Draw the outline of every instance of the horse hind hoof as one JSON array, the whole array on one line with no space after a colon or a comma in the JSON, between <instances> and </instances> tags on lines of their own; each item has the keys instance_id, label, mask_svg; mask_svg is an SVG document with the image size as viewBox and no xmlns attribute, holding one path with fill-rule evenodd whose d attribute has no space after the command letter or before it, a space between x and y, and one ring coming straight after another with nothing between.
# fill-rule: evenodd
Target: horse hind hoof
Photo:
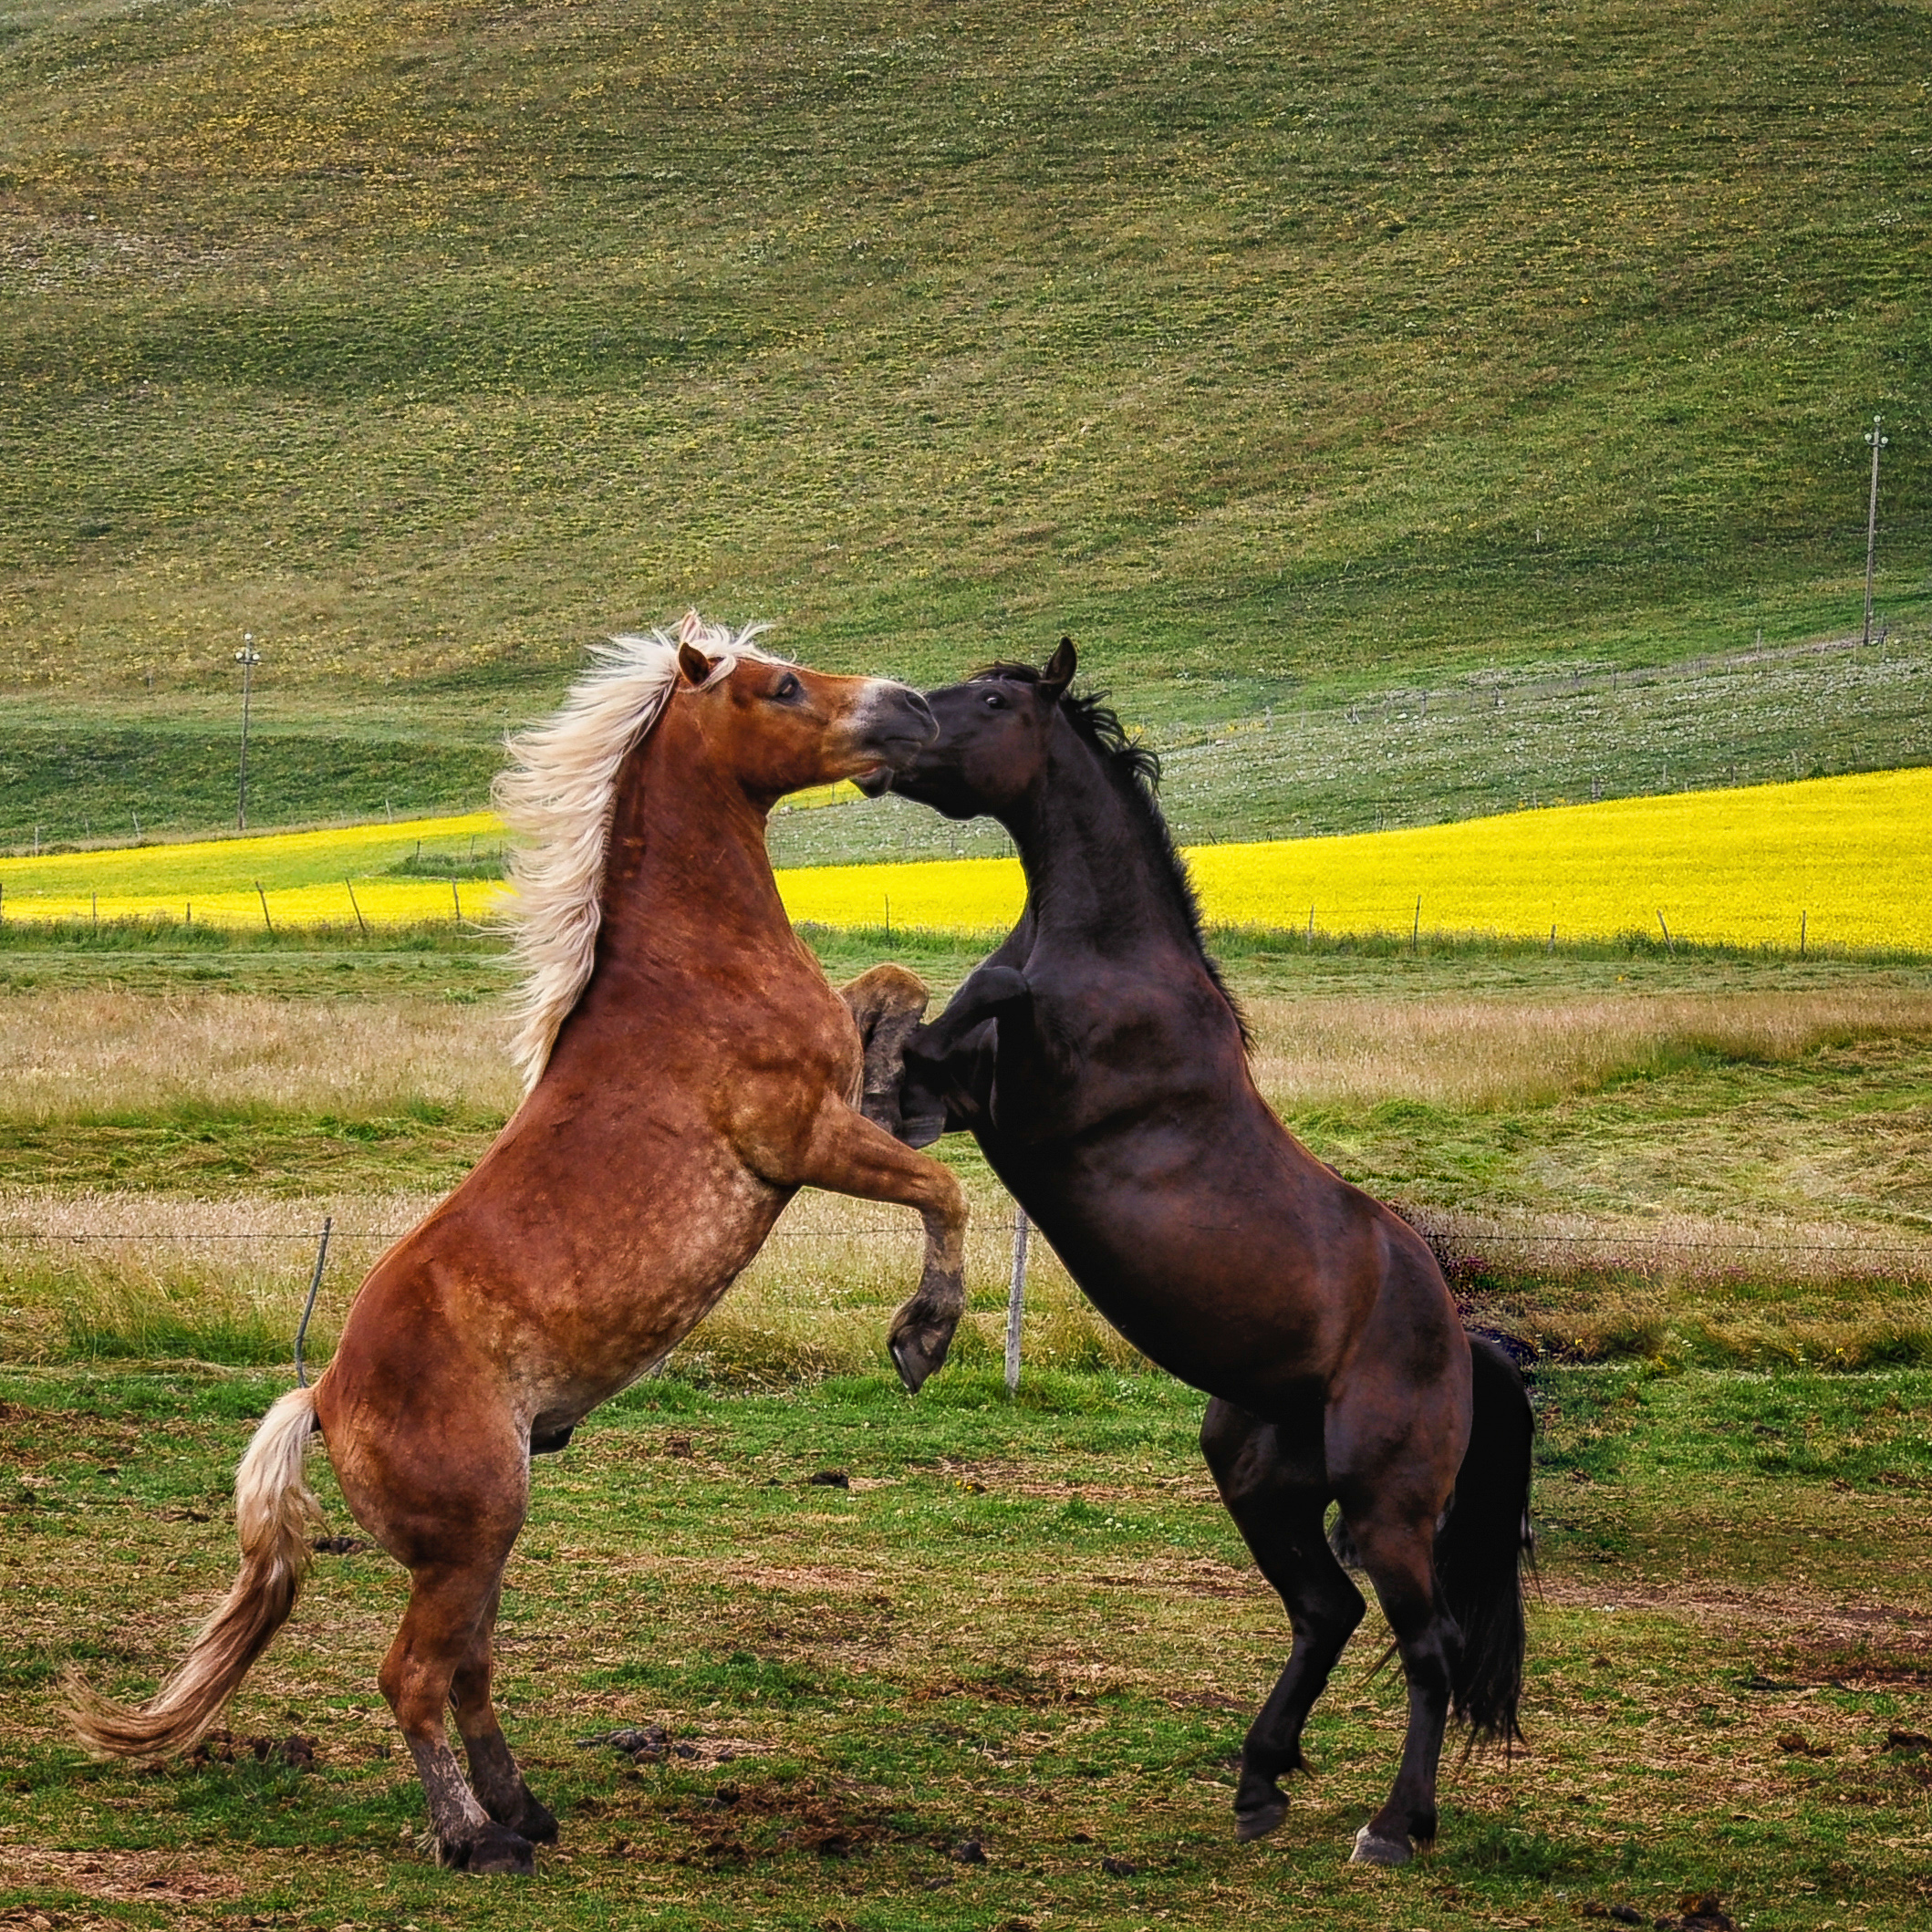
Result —
<instances>
[{"instance_id":1,"label":"horse hind hoof","mask_svg":"<svg viewBox=\"0 0 1932 1932\"><path fill-rule=\"evenodd\" d=\"M1364 1825L1356 1836L1349 1862L1387 1867L1401 1866L1410 1862L1415 1854L1413 1845L1407 1838L1397 1839L1377 1835L1371 1825Z\"/></svg>"},{"instance_id":2,"label":"horse hind hoof","mask_svg":"<svg viewBox=\"0 0 1932 1932\"><path fill-rule=\"evenodd\" d=\"M1255 1841L1275 1831L1286 1819L1288 1809L1287 1801L1277 1792L1267 1801L1252 1806L1238 1807L1235 1815L1235 1831L1237 1841L1243 1844Z\"/></svg>"},{"instance_id":3,"label":"horse hind hoof","mask_svg":"<svg viewBox=\"0 0 1932 1932\"><path fill-rule=\"evenodd\" d=\"M509 1828L533 1844L554 1844L559 1840L559 1825L556 1817L539 1801L526 1794L524 1811Z\"/></svg>"},{"instance_id":4,"label":"horse hind hoof","mask_svg":"<svg viewBox=\"0 0 1932 1932\"><path fill-rule=\"evenodd\" d=\"M529 1840L510 1829L493 1823L483 1828L471 1838L443 1847L442 1864L476 1875L529 1875L535 1872L535 1849Z\"/></svg>"}]
</instances>

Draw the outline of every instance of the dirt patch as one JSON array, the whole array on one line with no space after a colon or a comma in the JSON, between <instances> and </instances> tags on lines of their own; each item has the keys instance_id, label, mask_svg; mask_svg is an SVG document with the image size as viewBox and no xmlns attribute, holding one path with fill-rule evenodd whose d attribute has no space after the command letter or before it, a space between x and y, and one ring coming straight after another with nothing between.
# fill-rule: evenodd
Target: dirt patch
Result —
<instances>
[{"instance_id":1,"label":"dirt patch","mask_svg":"<svg viewBox=\"0 0 1932 1932\"><path fill-rule=\"evenodd\" d=\"M674 1761L699 1769L712 1769L741 1760L770 1756L778 1747L770 1740L743 1738L678 1736L662 1722L620 1728L607 1734L578 1739L578 1749L607 1748L630 1759L634 1764L646 1765Z\"/></svg>"},{"instance_id":2,"label":"dirt patch","mask_svg":"<svg viewBox=\"0 0 1932 1932\"><path fill-rule=\"evenodd\" d=\"M1786 1643L1806 1644L1831 1638L1856 1644L1882 1636L1887 1651L1920 1657L1932 1668L1932 1619L1923 1607L1892 1604L1836 1601L1787 1589L1750 1589L1706 1584L1674 1586L1545 1577L1540 1592L1545 1600L1566 1607L1610 1611L1650 1611L1678 1616L1702 1628L1777 1632Z\"/></svg>"},{"instance_id":3,"label":"dirt patch","mask_svg":"<svg viewBox=\"0 0 1932 1932\"><path fill-rule=\"evenodd\" d=\"M1254 1701L1215 1691L1182 1691L1164 1694L1164 1700L1174 1709L1237 1713L1245 1716L1252 1713L1256 1708Z\"/></svg>"},{"instance_id":4,"label":"dirt patch","mask_svg":"<svg viewBox=\"0 0 1932 1932\"><path fill-rule=\"evenodd\" d=\"M173 1854L133 1852L65 1851L26 1846L0 1846L0 1884L12 1888L50 1889L106 1901L189 1904L235 1897L242 1888L237 1879L189 1866Z\"/></svg>"},{"instance_id":5,"label":"dirt patch","mask_svg":"<svg viewBox=\"0 0 1932 1932\"><path fill-rule=\"evenodd\" d=\"M1237 1568L1210 1558L1184 1559L1161 1556L1095 1574L1088 1580L1102 1587L1134 1589L1195 1598L1263 1597L1272 1594L1264 1580L1253 1570Z\"/></svg>"},{"instance_id":6,"label":"dirt patch","mask_svg":"<svg viewBox=\"0 0 1932 1932\"><path fill-rule=\"evenodd\" d=\"M810 1781L799 1783L734 1780L719 1783L701 1805L687 1807L675 1814L675 1822L690 1834L687 1846L673 1854L673 1862L713 1868L744 1863L754 1857L802 1854L830 1861L855 1857L898 1833L873 1807L836 1788L823 1788ZM633 1855L633 1847L620 1839L610 1847L613 1857Z\"/></svg>"},{"instance_id":7,"label":"dirt patch","mask_svg":"<svg viewBox=\"0 0 1932 1932\"><path fill-rule=\"evenodd\" d=\"M982 1703L1030 1707L1042 1707L1089 1703L1119 1690L1117 1681L1094 1668L1082 1681L1071 1673L1043 1671L1015 1667L997 1669L978 1677L948 1676L915 1689L910 1695L918 1701L933 1701L960 1696Z\"/></svg>"},{"instance_id":8,"label":"dirt patch","mask_svg":"<svg viewBox=\"0 0 1932 1932\"><path fill-rule=\"evenodd\" d=\"M763 1589L841 1595L869 1595L878 1601L880 1580L875 1574L836 1566L773 1567L736 1563L725 1571L732 1579Z\"/></svg>"}]
</instances>

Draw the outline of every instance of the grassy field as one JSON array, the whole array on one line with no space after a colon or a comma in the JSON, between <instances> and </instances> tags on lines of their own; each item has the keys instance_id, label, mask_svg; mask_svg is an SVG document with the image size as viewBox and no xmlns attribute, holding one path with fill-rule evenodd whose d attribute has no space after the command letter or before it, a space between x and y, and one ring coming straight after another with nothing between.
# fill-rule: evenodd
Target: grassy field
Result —
<instances>
[{"instance_id":1,"label":"grassy field","mask_svg":"<svg viewBox=\"0 0 1932 1932\"><path fill-rule=\"evenodd\" d=\"M1202 680L1147 681L1106 637L1086 639L1089 677L1116 688L1127 713L1163 754L1165 809L1184 842L1342 833L1481 815L1558 798L1624 797L1917 765L1932 755L1926 689L1932 656L1917 629L1864 649L1854 641L1703 657L1629 672L1579 656L1565 668L1499 666L1452 678L1339 680L1296 687ZM109 697L90 703L0 692L8 748L0 764L0 849L116 844L138 826L148 836L233 828L239 716L230 703ZM508 706L468 709L412 689L390 708L367 692L328 700L258 689L250 757L250 818L254 826L398 819L475 809L502 762L502 732L550 703L565 681L562 670ZM998 853L1005 839L991 824L953 825L904 801L845 799L774 818L772 848L782 866ZM930 676L961 676L988 652L962 653Z\"/></svg>"},{"instance_id":2,"label":"grassy field","mask_svg":"<svg viewBox=\"0 0 1932 1932\"><path fill-rule=\"evenodd\" d=\"M1020 1402L997 1383L1009 1223L971 1150L948 1146L975 1201L968 1314L953 1364L914 1402L882 1372L886 1315L913 1281L919 1237L888 1210L807 1196L735 1293L672 1361L544 1463L504 1606L505 1719L566 1831L533 1885L484 1885L436 1873L418 1848L421 1802L372 1682L400 1599L399 1574L359 1544L331 1555L206 1758L152 1775L88 1764L64 1738L49 1700L67 1662L126 1692L151 1686L231 1569L227 1481L251 1421L277 1390L324 1214L338 1229L311 1347L325 1356L362 1267L474 1159L513 1102L492 947L443 928L369 944L348 935L80 934L0 932L0 1508L7 1514L0 1653L0 1917L89 1927L628 1925L853 1928L1339 1925L1394 1932L1557 1922L1619 1904L1675 1926L1707 1894L1751 1928L1906 1928L1924 1916L1932 1556L1915 1502L1932 1483L1926 1128L1932 1102L1932 977L1921 967L1710 953L1329 942L1301 950L1228 935L1227 967L1255 1023L1262 1085L1312 1146L1430 1227L1474 1315L1537 1349L1542 1594L1533 1615L1528 1757L1449 1771L1441 1852L1400 1875L1348 1869L1346 1841L1392 1773L1402 1698L1367 1628L1336 1674L1287 1826L1260 1847L1231 1843L1231 1752L1283 1657L1285 1626L1212 1498L1192 1445L1201 1400L1147 1369L1086 1313L1050 1255L1035 1252ZM945 990L972 961L959 942L899 934L891 947ZM581 1740L653 1722L690 1750L654 1766ZM888 950L882 934L815 935L836 978ZM312 1771L277 1756L291 1736L314 1740Z\"/></svg>"},{"instance_id":3,"label":"grassy field","mask_svg":"<svg viewBox=\"0 0 1932 1932\"><path fill-rule=\"evenodd\" d=\"M873 1376L763 1398L654 1382L615 1404L537 1479L502 1617L504 1719L565 1833L531 1884L439 1875L417 1848L421 1803L372 1680L401 1599L397 1572L353 1539L328 1557L207 1759L151 1775L83 1761L49 1709L53 1677L70 1657L117 1688L151 1685L232 1568L227 1471L279 1376L125 1368L4 1376L10 1616L0 1638L0 1719L9 1741L0 1813L0 1896L75 1923L331 1927L635 1925L857 1928L1340 1925L1395 1932L1567 1922L1615 1903L1673 1927L1706 1894L1752 1929L1913 1927L1925 1914L1929 1552L1918 1513L1900 1506L1932 1482L1923 1373L1767 1377L1558 1367L1539 1370L1543 1593L1532 1616L1527 1756L1447 1768L1441 1851L1400 1875L1345 1866L1347 1837L1390 1777L1402 1715L1398 1681L1369 1675L1374 1620L1345 1660L1310 1732L1314 1767L1278 1835L1243 1849L1231 1836L1231 1753L1283 1658L1284 1625L1212 1498L1192 1445L1200 1403L1159 1379L1038 1376L1013 1407L987 1375L948 1371L916 1402ZM653 1722L689 1754L638 1765L594 1740ZM313 1740L313 1771L276 1761L289 1737Z\"/></svg>"},{"instance_id":4,"label":"grassy field","mask_svg":"<svg viewBox=\"0 0 1932 1932\"><path fill-rule=\"evenodd\" d=\"M1927 23L1922 10L1587 4L1551 15L1433 4L1391 22L1333 5L1263 17L1218 1L1046 9L661 6L644 33L614 0L476 14L328 0L291 30L272 0L223 9L34 0L0 26L0 676L11 692L0 832L221 824L233 760L234 649L248 629L263 648L259 818L272 824L477 803L502 722L544 708L590 636L682 608L780 620L779 641L829 667L885 664L926 682L1071 628L1163 729L1448 683L1483 669L1625 667L1842 635L1859 615L1868 419L1891 424L1879 606L1895 634L1924 631L1929 476L1922 459ZM1470 763L1324 783L1316 824L1544 787L1576 794L1574 759L1470 746ZM1644 732L1591 739L1585 779L1651 790L1668 749ZM1769 717L1705 766L1814 749Z\"/></svg>"}]
</instances>

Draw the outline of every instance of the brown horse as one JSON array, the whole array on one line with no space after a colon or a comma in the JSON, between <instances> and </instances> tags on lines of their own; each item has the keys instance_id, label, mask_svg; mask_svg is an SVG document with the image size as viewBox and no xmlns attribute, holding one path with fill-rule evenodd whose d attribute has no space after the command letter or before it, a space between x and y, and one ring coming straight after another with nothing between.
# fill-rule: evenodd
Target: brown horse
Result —
<instances>
[{"instance_id":1,"label":"brown horse","mask_svg":"<svg viewBox=\"0 0 1932 1932\"><path fill-rule=\"evenodd\" d=\"M951 1174L860 1116L860 1033L785 918L765 850L766 815L780 796L805 786L888 771L931 736L931 717L918 694L884 680L822 676L778 660L691 616L677 638L617 639L552 722L516 742L522 763L498 784L505 816L532 841L514 868L517 933L526 969L518 1054L530 1085L525 1101L470 1178L378 1263L358 1294L333 1360L316 1386L283 1396L258 1428L237 1473L241 1574L172 1678L142 1709L120 1708L73 1685L73 1716L85 1740L103 1752L146 1759L182 1750L204 1730L293 1608L318 1511L302 1474L308 1437L318 1429L355 1519L411 1574L410 1605L379 1677L423 1783L441 1861L473 1871L526 1871L556 1822L527 1789L491 1706L492 1636L506 1561L528 1507L531 1454L561 1448L578 1421L668 1354L748 1265L795 1190L809 1185L918 1209L928 1238L921 1284L894 1321L893 1352L909 1383L938 1366L961 1305L965 1199ZM445 1737L443 1709L452 1707L469 1760L467 1781Z\"/></svg>"},{"instance_id":2,"label":"brown horse","mask_svg":"<svg viewBox=\"0 0 1932 1932\"><path fill-rule=\"evenodd\" d=\"M1017 929L968 979L940 1020L908 1040L899 1130L917 1146L951 1127L971 1129L990 1162L1103 1314L1149 1357L1210 1396L1202 1445L1225 1502L1290 1615L1295 1637L1288 1665L1247 1738L1235 1809L1242 1839L1274 1830L1286 1813L1278 1777L1301 1766L1304 1722L1366 1605L1324 1535L1324 1511L1338 1501L1345 1548L1370 1574L1392 1629L1409 1688L1408 1737L1394 1790L1356 1839L1357 1860L1397 1864L1435 1836L1437 1761L1451 1708L1481 1737L1515 1738L1525 1635L1518 1561L1527 1553L1532 1414L1521 1381L1501 1352L1468 1337L1429 1248L1404 1220L1310 1155L1274 1117L1254 1085L1242 1023L1203 946L1193 895L1152 795L1158 765L1096 700L1069 693L1075 653L1065 639L1046 670L1001 664L965 683L927 693L940 735L889 777L892 789L957 818L991 814L1013 837L1029 896Z\"/></svg>"}]
</instances>

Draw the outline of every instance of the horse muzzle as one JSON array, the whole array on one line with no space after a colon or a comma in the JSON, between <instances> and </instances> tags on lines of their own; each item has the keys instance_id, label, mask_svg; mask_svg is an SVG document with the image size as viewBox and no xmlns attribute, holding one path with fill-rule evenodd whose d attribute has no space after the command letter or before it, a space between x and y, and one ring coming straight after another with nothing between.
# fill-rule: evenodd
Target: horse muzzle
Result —
<instances>
[{"instance_id":1,"label":"horse muzzle","mask_svg":"<svg viewBox=\"0 0 1932 1932\"><path fill-rule=\"evenodd\" d=\"M877 761L871 768L857 775L855 782L867 796L878 796L890 788L893 776L937 738L939 728L924 698L909 688L878 680L855 723L854 748L858 754Z\"/></svg>"}]
</instances>

